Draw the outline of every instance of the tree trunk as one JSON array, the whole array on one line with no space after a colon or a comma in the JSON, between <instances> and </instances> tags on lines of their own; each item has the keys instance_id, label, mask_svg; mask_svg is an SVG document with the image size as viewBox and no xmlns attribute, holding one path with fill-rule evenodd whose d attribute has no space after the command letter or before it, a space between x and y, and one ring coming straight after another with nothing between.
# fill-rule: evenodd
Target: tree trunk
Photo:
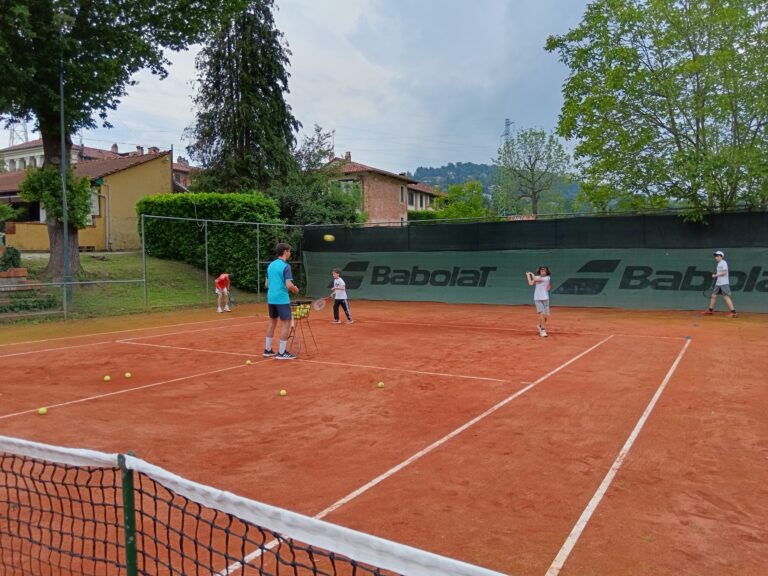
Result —
<instances>
[{"instance_id":1,"label":"tree trunk","mask_svg":"<svg viewBox=\"0 0 768 576\"><path fill-rule=\"evenodd\" d=\"M64 236L63 232L64 228L62 223L57 221L49 221L47 226L50 246L50 255L49 262L44 274L48 279L60 281L64 278ZM78 229L68 225L68 276L70 281L76 280L80 265L78 245Z\"/></svg>"},{"instance_id":2,"label":"tree trunk","mask_svg":"<svg viewBox=\"0 0 768 576\"><path fill-rule=\"evenodd\" d=\"M61 154L61 134L59 117L55 116L39 117L40 129L43 141L44 153L44 167L52 166L60 169L62 157L68 168L72 142L69 135L65 135L65 144L66 154ZM44 274L49 280L60 280L64 278L65 265L64 258L64 224L58 220L48 219L48 231L50 250L49 262ZM78 229L70 224L68 228L68 242L67 275L71 281L76 279L80 266Z\"/></svg>"}]
</instances>

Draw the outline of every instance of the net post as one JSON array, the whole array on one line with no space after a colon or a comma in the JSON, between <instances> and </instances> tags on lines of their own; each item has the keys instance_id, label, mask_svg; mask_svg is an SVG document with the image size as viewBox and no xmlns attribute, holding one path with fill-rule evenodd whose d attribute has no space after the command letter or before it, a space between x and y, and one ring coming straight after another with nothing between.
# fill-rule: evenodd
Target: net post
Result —
<instances>
[{"instance_id":1,"label":"net post","mask_svg":"<svg viewBox=\"0 0 768 576\"><path fill-rule=\"evenodd\" d=\"M135 499L133 471L127 468L124 454L118 454L118 463L121 470L121 474L123 497L122 501L123 505L124 520L126 572L127 576L138 576L138 569L136 535Z\"/></svg>"}]
</instances>

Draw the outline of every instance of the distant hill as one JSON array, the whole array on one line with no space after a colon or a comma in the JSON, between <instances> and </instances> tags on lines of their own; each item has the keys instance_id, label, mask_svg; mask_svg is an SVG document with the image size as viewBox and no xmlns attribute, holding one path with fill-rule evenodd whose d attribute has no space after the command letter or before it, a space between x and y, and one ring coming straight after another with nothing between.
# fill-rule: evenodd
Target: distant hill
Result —
<instances>
[{"instance_id":1,"label":"distant hill","mask_svg":"<svg viewBox=\"0 0 768 576\"><path fill-rule=\"evenodd\" d=\"M429 184L434 186L438 186L442 189L446 189L449 185L460 184L472 180L477 180L481 182L486 193L494 181L496 171L496 167L493 165L458 162L446 165L438 168L426 167L418 167L413 175L415 179Z\"/></svg>"},{"instance_id":2,"label":"distant hill","mask_svg":"<svg viewBox=\"0 0 768 576\"><path fill-rule=\"evenodd\" d=\"M481 182L486 195L490 193L491 186L495 183L496 169L494 165L457 162L436 168L430 167L418 167L412 176L417 180L439 187L444 190L450 185L463 183L472 180L477 180ZM580 186L576 183L567 183L563 180L555 185L555 190L559 189L566 199L573 199L578 192Z\"/></svg>"}]
</instances>

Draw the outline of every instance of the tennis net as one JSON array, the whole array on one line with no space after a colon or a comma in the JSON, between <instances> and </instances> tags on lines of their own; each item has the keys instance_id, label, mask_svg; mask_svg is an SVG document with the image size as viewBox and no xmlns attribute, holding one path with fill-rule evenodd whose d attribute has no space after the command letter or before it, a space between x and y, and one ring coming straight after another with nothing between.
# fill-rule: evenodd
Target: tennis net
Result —
<instances>
[{"instance_id":1,"label":"tennis net","mask_svg":"<svg viewBox=\"0 0 768 576\"><path fill-rule=\"evenodd\" d=\"M438 575L499 576L499 573L375 537L189 481L133 456L64 448L0 436L0 574L125 575L170 575L209 574L218 576L241 575L396 575L431 576Z\"/></svg>"}]
</instances>

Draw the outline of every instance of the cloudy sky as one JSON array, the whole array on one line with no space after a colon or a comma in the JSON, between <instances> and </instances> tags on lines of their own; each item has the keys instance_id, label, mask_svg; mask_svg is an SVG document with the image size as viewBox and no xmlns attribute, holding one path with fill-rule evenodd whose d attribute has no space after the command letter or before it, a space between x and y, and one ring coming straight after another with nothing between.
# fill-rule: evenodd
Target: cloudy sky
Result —
<instances>
[{"instance_id":1,"label":"cloudy sky","mask_svg":"<svg viewBox=\"0 0 768 576\"><path fill-rule=\"evenodd\" d=\"M338 155L350 150L354 160L391 171L413 171L419 166L440 166L454 161L489 163L496 153L507 117L519 128L554 128L562 101L561 87L568 70L543 48L548 35L564 33L579 23L588 0L284 0L277 0L276 22L292 50L288 101L306 133L316 124L335 132L335 148ZM194 119L192 101L195 50L171 56L173 64L165 81L144 73L137 75L138 83L110 117L114 128L93 130L81 133L85 145L108 148L115 141L121 150L134 149L137 145L173 148L175 156L186 154L182 132ZM0 146L7 146L9 134L0 133Z\"/></svg>"}]
</instances>

